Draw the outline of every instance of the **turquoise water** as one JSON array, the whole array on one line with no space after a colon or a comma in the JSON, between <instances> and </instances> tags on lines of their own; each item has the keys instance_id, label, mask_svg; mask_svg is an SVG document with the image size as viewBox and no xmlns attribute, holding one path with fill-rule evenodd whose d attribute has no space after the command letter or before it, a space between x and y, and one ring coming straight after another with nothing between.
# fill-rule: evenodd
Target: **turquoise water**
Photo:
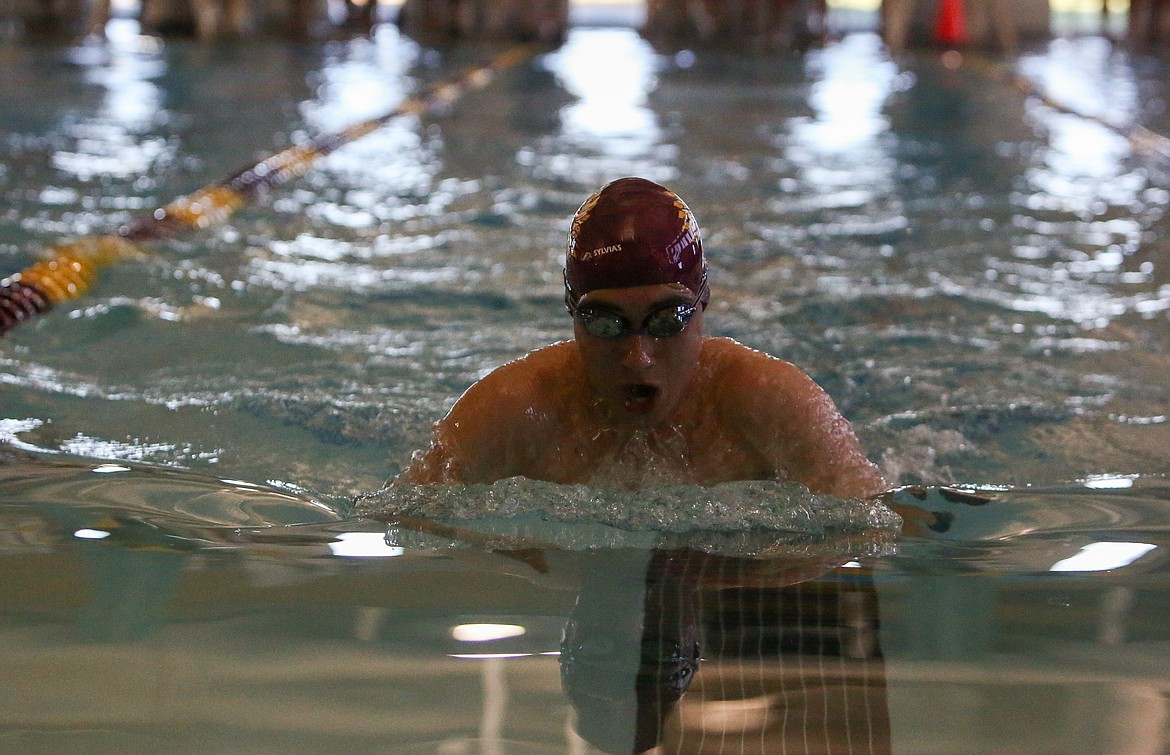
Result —
<instances>
[{"instance_id":1,"label":"turquoise water","mask_svg":"<svg viewBox=\"0 0 1170 755\"><path fill-rule=\"evenodd\" d=\"M1162 752L1168 750L1166 426L1170 260L1162 231L1170 190L1167 165L1102 124L1023 96L977 59L950 69L934 52L888 57L874 36L856 33L802 58L654 52L627 29L581 29L559 50L465 97L451 112L394 122L216 228L157 246L149 256L108 269L92 293L12 332L0 345L0 631L4 636L0 745L6 751L554 752L627 751L659 738L666 752ZM626 495L513 481L485 489L372 494L428 439L429 426L478 375L570 331L560 300L559 260L569 215L594 187L623 174L641 174L676 187L702 221L714 277L709 329L799 363L831 392L893 485L903 527L886 510L761 484ZM0 46L0 263L16 272L57 240L112 229L290 143L385 111L411 92L491 51L422 49L385 27L371 41L197 46L140 37L123 23L106 46ZM1165 63L1083 37L1025 51L1013 67L1075 112L1170 134Z\"/></svg>"}]
</instances>

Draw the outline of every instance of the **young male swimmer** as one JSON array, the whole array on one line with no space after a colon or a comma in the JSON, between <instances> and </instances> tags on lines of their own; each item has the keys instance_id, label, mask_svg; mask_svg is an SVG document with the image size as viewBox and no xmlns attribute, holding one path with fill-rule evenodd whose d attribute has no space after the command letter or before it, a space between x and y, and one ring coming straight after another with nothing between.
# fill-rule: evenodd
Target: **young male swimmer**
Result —
<instances>
[{"instance_id":1,"label":"young male swimmer","mask_svg":"<svg viewBox=\"0 0 1170 755\"><path fill-rule=\"evenodd\" d=\"M623 178L606 185L583 204L572 220L564 272L566 305L574 321L574 340L543 347L498 368L469 388L436 428L430 449L417 453L398 481L414 483L485 483L517 475L559 483L592 483L634 487L750 480L794 480L815 492L866 498L887 490L876 466L866 458L853 431L826 393L796 366L728 339L703 335L703 315L709 299L707 268L696 218L676 193L643 178Z\"/></svg>"}]
</instances>

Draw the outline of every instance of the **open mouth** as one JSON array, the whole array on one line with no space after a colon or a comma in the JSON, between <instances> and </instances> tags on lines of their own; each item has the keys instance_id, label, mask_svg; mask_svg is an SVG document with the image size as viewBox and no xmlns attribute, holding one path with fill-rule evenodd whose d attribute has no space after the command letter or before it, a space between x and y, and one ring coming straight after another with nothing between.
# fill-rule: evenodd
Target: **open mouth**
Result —
<instances>
[{"instance_id":1,"label":"open mouth","mask_svg":"<svg viewBox=\"0 0 1170 755\"><path fill-rule=\"evenodd\" d=\"M646 412L653 408L656 399L659 393L659 387L647 384L630 384L624 387L626 408L635 412Z\"/></svg>"}]
</instances>

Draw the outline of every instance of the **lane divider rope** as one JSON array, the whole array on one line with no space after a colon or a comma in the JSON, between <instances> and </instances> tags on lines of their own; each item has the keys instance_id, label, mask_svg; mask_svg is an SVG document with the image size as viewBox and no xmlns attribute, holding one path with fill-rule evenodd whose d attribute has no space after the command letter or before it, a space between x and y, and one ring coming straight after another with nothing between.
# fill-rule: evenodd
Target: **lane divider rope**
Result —
<instances>
[{"instance_id":1,"label":"lane divider rope","mask_svg":"<svg viewBox=\"0 0 1170 755\"><path fill-rule=\"evenodd\" d=\"M1006 65L986 60L979 57L963 55L963 60L976 70L981 70L987 75L1005 82L1022 95L1034 98L1053 110L1095 123L1126 139L1136 153L1160 162L1164 166L1170 166L1170 139L1139 124L1125 125L1111 121L1106 118L1079 110L1054 98L1029 78Z\"/></svg>"},{"instance_id":2,"label":"lane divider rope","mask_svg":"<svg viewBox=\"0 0 1170 755\"><path fill-rule=\"evenodd\" d=\"M40 261L0 281L0 338L20 324L63 303L81 297L95 282L99 268L144 254L140 243L169 239L187 231L208 228L226 221L234 212L265 193L305 173L313 163L343 146L370 134L396 118L408 115L420 115L450 106L467 92L487 86L500 72L519 65L548 49L546 45L526 44L515 47L431 85L406 99L388 113L353 124L338 132L319 135L306 142L275 153L218 182L181 197L110 234L84 237L52 246Z\"/></svg>"}]
</instances>

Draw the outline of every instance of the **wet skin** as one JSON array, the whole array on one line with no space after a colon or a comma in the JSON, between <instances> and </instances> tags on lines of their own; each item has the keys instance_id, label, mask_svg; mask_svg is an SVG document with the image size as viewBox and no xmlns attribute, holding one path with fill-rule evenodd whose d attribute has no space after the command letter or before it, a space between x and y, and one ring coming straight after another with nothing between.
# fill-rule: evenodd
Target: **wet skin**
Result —
<instances>
[{"instance_id":1,"label":"wet skin","mask_svg":"<svg viewBox=\"0 0 1170 755\"><path fill-rule=\"evenodd\" d=\"M679 335L661 338L631 333L608 339L590 334L576 318L574 340L545 347L498 368L469 389L436 427L431 448L418 453L398 480L413 483L484 483L516 475L563 483L595 483L634 488L670 484L710 484L738 480L796 480L815 492L861 497L879 494L886 486L875 466L866 459L850 426L824 391L797 367L728 339L703 336L703 312L698 311ZM690 303L695 295L681 286L665 284L593 291L581 298L578 310L616 314L637 330L655 310Z\"/></svg>"},{"instance_id":2,"label":"wet skin","mask_svg":"<svg viewBox=\"0 0 1170 755\"><path fill-rule=\"evenodd\" d=\"M691 386L698 368L703 339L702 330L703 310L699 308L680 334L659 339L647 333L628 333L612 338L597 337L588 331L580 318L574 318L574 335L590 387L598 402L598 408L613 426L649 429L669 422L681 399ZM618 289L602 289L585 294L578 304L579 310L616 314L636 329L655 311L691 304L695 296L682 285L672 284Z\"/></svg>"}]
</instances>

